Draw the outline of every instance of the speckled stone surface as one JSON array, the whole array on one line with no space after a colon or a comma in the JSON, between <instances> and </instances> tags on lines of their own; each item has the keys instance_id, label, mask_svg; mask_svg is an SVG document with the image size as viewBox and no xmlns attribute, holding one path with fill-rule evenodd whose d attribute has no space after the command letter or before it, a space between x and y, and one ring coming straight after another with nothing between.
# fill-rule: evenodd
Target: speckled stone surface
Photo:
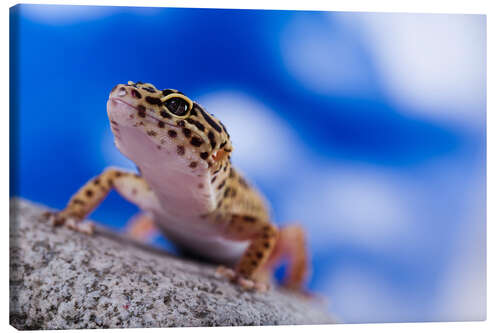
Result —
<instances>
[{"instance_id":1,"label":"speckled stone surface","mask_svg":"<svg viewBox=\"0 0 500 333\"><path fill-rule=\"evenodd\" d=\"M215 275L215 266L173 257L166 253L139 244L100 228L93 237L72 232L64 228L53 229L41 216L46 208L21 199L12 199L10 217L10 324L19 329L46 329L205 326L308 324L318 324L333 323L333 319L319 302L313 302L280 290L275 287L268 293L246 292Z\"/></svg>"}]
</instances>

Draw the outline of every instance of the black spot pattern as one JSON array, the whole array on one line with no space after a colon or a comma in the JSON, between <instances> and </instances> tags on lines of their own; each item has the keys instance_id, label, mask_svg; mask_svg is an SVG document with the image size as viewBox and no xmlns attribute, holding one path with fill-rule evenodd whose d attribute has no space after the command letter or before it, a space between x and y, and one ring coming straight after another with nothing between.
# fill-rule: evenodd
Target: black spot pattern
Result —
<instances>
[{"instance_id":1,"label":"black spot pattern","mask_svg":"<svg viewBox=\"0 0 500 333\"><path fill-rule=\"evenodd\" d=\"M146 114L145 110L147 109L142 105L138 105L137 110L138 108L138 116L144 118L145 118Z\"/></svg>"},{"instance_id":2,"label":"black spot pattern","mask_svg":"<svg viewBox=\"0 0 500 333\"><path fill-rule=\"evenodd\" d=\"M190 142L191 144L192 145L196 147L200 147L203 143L203 142L200 138L196 137L193 137Z\"/></svg>"},{"instance_id":3,"label":"black spot pattern","mask_svg":"<svg viewBox=\"0 0 500 333\"><path fill-rule=\"evenodd\" d=\"M142 96L136 89L131 89L131 96L132 96L139 99L143 97Z\"/></svg>"},{"instance_id":4,"label":"black spot pattern","mask_svg":"<svg viewBox=\"0 0 500 333\"><path fill-rule=\"evenodd\" d=\"M196 103L197 111L199 111L207 123L218 132L220 133L222 130L220 126L198 105Z\"/></svg>"},{"instance_id":5,"label":"black spot pattern","mask_svg":"<svg viewBox=\"0 0 500 333\"><path fill-rule=\"evenodd\" d=\"M192 133L190 129L186 128L183 128L182 130L184 135L185 135L186 138L190 138Z\"/></svg>"},{"instance_id":6,"label":"black spot pattern","mask_svg":"<svg viewBox=\"0 0 500 333\"><path fill-rule=\"evenodd\" d=\"M169 115L166 111L162 110L161 109L160 114L161 116L165 118L171 118L170 113Z\"/></svg>"},{"instance_id":7,"label":"black spot pattern","mask_svg":"<svg viewBox=\"0 0 500 333\"><path fill-rule=\"evenodd\" d=\"M160 105L162 103L160 99L155 97L149 96L148 95L145 99L147 102L153 105Z\"/></svg>"},{"instance_id":8,"label":"black spot pattern","mask_svg":"<svg viewBox=\"0 0 500 333\"><path fill-rule=\"evenodd\" d=\"M215 137L214 133L211 130L208 134L208 136L212 149L215 149L216 144Z\"/></svg>"},{"instance_id":9,"label":"black spot pattern","mask_svg":"<svg viewBox=\"0 0 500 333\"><path fill-rule=\"evenodd\" d=\"M170 94L175 93L175 91L171 89L165 89L163 90L162 91L162 95L165 96L169 95Z\"/></svg>"},{"instance_id":10,"label":"black spot pattern","mask_svg":"<svg viewBox=\"0 0 500 333\"><path fill-rule=\"evenodd\" d=\"M184 146L177 146L177 154L181 156L185 154L185 150Z\"/></svg>"},{"instance_id":11,"label":"black spot pattern","mask_svg":"<svg viewBox=\"0 0 500 333\"><path fill-rule=\"evenodd\" d=\"M198 121L194 120L190 118L189 117L186 121L196 126L200 131L204 131L205 127L203 124Z\"/></svg>"},{"instance_id":12,"label":"black spot pattern","mask_svg":"<svg viewBox=\"0 0 500 333\"><path fill-rule=\"evenodd\" d=\"M149 92L154 93L156 92L155 89L154 89L151 87L141 87L142 89Z\"/></svg>"}]
</instances>

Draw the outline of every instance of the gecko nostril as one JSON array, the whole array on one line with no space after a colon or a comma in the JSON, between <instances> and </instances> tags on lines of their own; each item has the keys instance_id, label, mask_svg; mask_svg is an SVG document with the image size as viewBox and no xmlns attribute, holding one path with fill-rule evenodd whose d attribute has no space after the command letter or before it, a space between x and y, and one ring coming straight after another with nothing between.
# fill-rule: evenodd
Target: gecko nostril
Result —
<instances>
[{"instance_id":1,"label":"gecko nostril","mask_svg":"<svg viewBox=\"0 0 500 333\"><path fill-rule=\"evenodd\" d=\"M112 88L111 93L113 93L119 86L119 84L116 85Z\"/></svg>"},{"instance_id":2,"label":"gecko nostril","mask_svg":"<svg viewBox=\"0 0 500 333\"><path fill-rule=\"evenodd\" d=\"M134 97L139 99L143 97L142 96L136 89L131 89L131 95Z\"/></svg>"},{"instance_id":3,"label":"gecko nostril","mask_svg":"<svg viewBox=\"0 0 500 333\"><path fill-rule=\"evenodd\" d=\"M125 87L121 87L118 92L118 96L121 97L125 96L127 93L127 92Z\"/></svg>"}]
</instances>

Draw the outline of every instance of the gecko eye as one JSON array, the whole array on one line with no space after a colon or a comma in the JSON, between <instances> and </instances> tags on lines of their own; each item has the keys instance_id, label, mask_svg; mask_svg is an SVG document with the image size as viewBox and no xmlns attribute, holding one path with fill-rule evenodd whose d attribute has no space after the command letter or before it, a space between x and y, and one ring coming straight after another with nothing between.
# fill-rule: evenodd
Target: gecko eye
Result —
<instances>
[{"instance_id":1,"label":"gecko eye","mask_svg":"<svg viewBox=\"0 0 500 333\"><path fill-rule=\"evenodd\" d=\"M188 109L188 105L185 101L180 98L176 97L177 98L172 98L165 102L165 106L169 109L169 111L176 115L181 116L185 115L187 113Z\"/></svg>"},{"instance_id":2,"label":"gecko eye","mask_svg":"<svg viewBox=\"0 0 500 333\"><path fill-rule=\"evenodd\" d=\"M174 115L180 117L186 116L191 109L192 107L192 102L189 101L184 98L179 94L174 94L178 96L173 96L163 101L164 106Z\"/></svg>"}]
</instances>

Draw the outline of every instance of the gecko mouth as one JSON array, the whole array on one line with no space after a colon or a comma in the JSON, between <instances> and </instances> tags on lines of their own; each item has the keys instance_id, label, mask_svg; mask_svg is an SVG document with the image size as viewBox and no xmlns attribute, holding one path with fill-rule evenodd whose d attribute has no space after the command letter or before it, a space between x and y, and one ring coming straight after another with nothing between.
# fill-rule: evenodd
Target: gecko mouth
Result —
<instances>
[{"instance_id":1,"label":"gecko mouth","mask_svg":"<svg viewBox=\"0 0 500 333\"><path fill-rule=\"evenodd\" d=\"M146 109L147 110L139 110L139 108L131 104L120 98L116 97L111 97L108 102L111 102L111 107L117 108L118 105L124 106L134 111L134 114L141 118L145 118L153 122L162 122L166 125L170 126L171 127L178 128L179 126L166 122L165 119L161 119L154 113ZM128 115L132 115L131 113Z\"/></svg>"}]
</instances>

